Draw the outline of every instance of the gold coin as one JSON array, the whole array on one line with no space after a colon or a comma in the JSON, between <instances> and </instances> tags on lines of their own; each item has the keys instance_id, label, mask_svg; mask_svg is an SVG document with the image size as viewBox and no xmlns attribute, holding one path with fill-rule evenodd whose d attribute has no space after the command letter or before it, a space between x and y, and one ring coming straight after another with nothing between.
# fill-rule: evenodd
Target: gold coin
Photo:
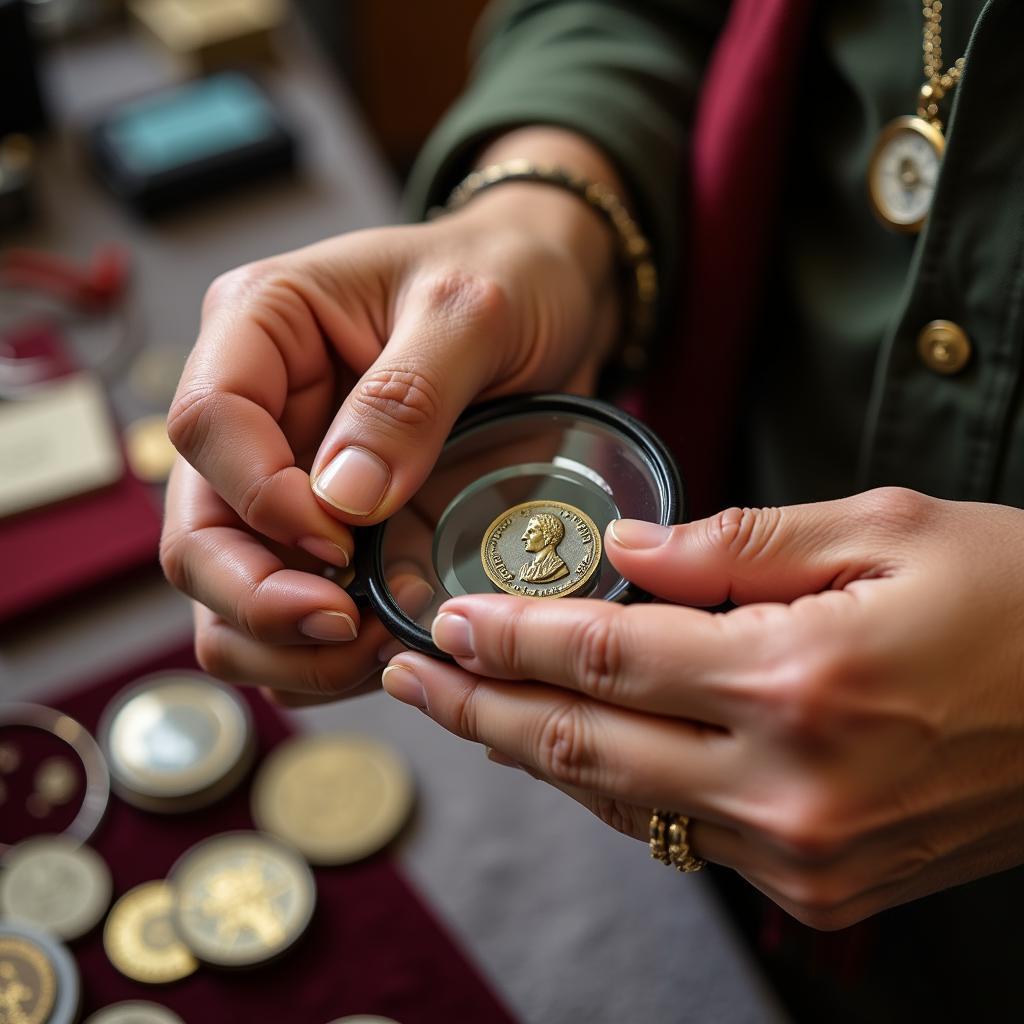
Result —
<instances>
[{"instance_id":1,"label":"gold coin","mask_svg":"<svg viewBox=\"0 0 1024 1024\"><path fill-rule=\"evenodd\" d=\"M563 597L579 591L589 583L600 564L602 548L600 532L592 519L581 510L564 502L535 500L519 504L505 511L493 521L484 533L480 553L484 570L491 582L505 592L519 596L550 598Z\"/></svg>"},{"instance_id":2,"label":"gold coin","mask_svg":"<svg viewBox=\"0 0 1024 1024\"><path fill-rule=\"evenodd\" d=\"M253 784L252 809L256 824L293 845L314 865L334 865L353 862L377 852L397 835L410 813L415 793L410 772L391 748L370 738L328 734L292 740L278 747L266 760Z\"/></svg>"},{"instance_id":3,"label":"gold coin","mask_svg":"<svg viewBox=\"0 0 1024 1024\"><path fill-rule=\"evenodd\" d=\"M309 867L294 851L268 836L254 832L224 833L197 844L183 855L170 872L169 879L175 896L174 917L177 932L200 961L216 966L237 967L254 965L274 958L293 945L307 928L315 905L315 883Z\"/></svg>"},{"instance_id":4,"label":"gold coin","mask_svg":"<svg viewBox=\"0 0 1024 1024\"><path fill-rule=\"evenodd\" d=\"M151 984L163 984L186 978L197 969L198 963L175 932L172 917L174 899L171 887L165 881L153 881L135 887L120 898L111 910L104 929L103 940L105 952L116 969L133 980Z\"/></svg>"},{"instance_id":5,"label":"gold coin","mask_svg":"<svg viewBox=\"0 0 1024 1024\"><path fill-rule=\"evenodd\" d=\"M57 993L57 977L53 966L42 947L25 938L12 936L0 936L0 1021L22 1024L44 1024L49 1020L55 1005Z\"/></svg>"},{"instance_id":6,"label":"gold coin","mask_svg":"<svg viewBox=\"0 0 1024 1024\"><path fill-rule=\"evenodd\" d=\"M166 427L166 418L160 414L141 418L131 423L125 428L124 435L127 458L133 473L142 481L150 483L160 483L166 480L177 456L176 450L167 436Z\"/></svg>"},{"instance_id":7,"label":"gold coin","mask_svg":"<svg viewBox=\"0 0 1024 1024\"><path fill-rule=\"evenodd\" d=\"M152 1002L136 1000L131 1000L107 1006L89 1017L83 1024L184 1024L181 1017L167 1008Z\"/></svg>"}]
</instances>

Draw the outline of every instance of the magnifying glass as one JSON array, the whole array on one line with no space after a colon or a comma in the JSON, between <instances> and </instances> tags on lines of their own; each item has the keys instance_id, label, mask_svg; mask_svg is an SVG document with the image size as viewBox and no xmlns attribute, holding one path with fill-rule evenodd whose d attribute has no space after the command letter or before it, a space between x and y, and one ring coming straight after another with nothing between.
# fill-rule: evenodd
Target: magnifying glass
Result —
<instances>
[{"instance_id":1,"label":"magnifying glass","mask_svg":"<svg viewBox=\"0 0 1024 1024\"><path fill-rule=\"evenodd\" d=\"M471 409L458 421L426 483L407 505L387 521L358 531L356 577L349 590L360 604L368 604L393 635L413 650L450 661L432 641L430 628L440 606L450 597L481 593L506 593L544 601L573 596L628 603L650 598L616 571L603 552L602 539L607 524L620 517L671 525L685 520L684 484L667 448L648 428L621 410L596 400L560 394L539 394L498 400ZM414 617L403 611L387 583L397 570L421 576L434 590L434 599Z\"/></svg>"}]
</instances>

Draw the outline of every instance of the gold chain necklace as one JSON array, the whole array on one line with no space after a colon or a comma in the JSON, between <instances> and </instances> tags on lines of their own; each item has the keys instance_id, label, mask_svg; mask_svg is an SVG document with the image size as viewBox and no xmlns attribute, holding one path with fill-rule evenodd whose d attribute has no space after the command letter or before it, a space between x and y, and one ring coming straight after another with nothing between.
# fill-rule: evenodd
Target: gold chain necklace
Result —
<instances>
[{"instance_id":1,"label":"gold chain necklace","mask_svg":"<svg viewBox=\"0 0 1024 1024\"><path fill-rule=\"evenodd\" d=\"M939 115L942 102L961 79L966 58L961 57L947 69L943 71L941 26L943 5L941 0L926 0L923 9L923 67L925 82L919 93L916 115L897 118L885 127L879 137L869 165L868 180L871 198L875 211L886 226L901 232L918 233L925 222L931 207L945 144L942 121Z\"/></svg>"}]
</instances>

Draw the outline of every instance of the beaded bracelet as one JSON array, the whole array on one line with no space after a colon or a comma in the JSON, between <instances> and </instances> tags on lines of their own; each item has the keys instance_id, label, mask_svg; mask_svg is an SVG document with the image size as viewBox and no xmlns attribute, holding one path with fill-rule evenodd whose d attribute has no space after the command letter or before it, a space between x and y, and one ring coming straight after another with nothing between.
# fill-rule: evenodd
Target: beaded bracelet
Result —
<instances>
[{"instance_id":1,"label":"beaded bracelet","mask_svg":"<svg viewBox=\"0 0 1024 1024\"><path fill-rule=\"evenodd\" d=\"M616 242L616 254L630 298L622 341L614 357L622 369L630 373L642 371L648 363L648 347L658 295L658 281L649 243L622 202L612 189L603 184L585 179L557 166L539 164L523 159L515 159L487 166L470 173L451 193L443 210L433 212L452 212L465 206L472 198L497 185L508 182L529 182L550 185L567 190L588 204L612 229Z\"/></svg>"}]
</instances>

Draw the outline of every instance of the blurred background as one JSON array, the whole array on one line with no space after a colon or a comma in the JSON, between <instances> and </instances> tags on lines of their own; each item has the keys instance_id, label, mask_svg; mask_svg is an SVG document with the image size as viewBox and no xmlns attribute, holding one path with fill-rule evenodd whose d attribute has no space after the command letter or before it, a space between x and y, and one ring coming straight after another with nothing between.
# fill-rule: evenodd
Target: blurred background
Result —
<instances>
[{"instance_id":1,"label":"blurred background","mask_svg":"<svg viewBox=\"0 0 1024 1024\"><path fill-rule=\"evenodd\" d=\"M127 1024L325 1023L354 1014L382 1014L403 1024L420 1022L781 1021L776 1001L700 879L687 886L576 805L519 772L499 768L419 715L377 694L311 712L279 713L252 690L221 687L195 671L189 604L165 584L156 562L162 491L172 456L163 421L197 328L203 291L224 270L334 234L396 221L402 180L424 138L467 79L471 35L484 0L0 0L0 855L0 1022ZM243 937L246 954L209 946L211 935ZM222 837L243 829L244 849ZM275 939L252 923L273 919Z\"/></svg>"}]
</instances>

